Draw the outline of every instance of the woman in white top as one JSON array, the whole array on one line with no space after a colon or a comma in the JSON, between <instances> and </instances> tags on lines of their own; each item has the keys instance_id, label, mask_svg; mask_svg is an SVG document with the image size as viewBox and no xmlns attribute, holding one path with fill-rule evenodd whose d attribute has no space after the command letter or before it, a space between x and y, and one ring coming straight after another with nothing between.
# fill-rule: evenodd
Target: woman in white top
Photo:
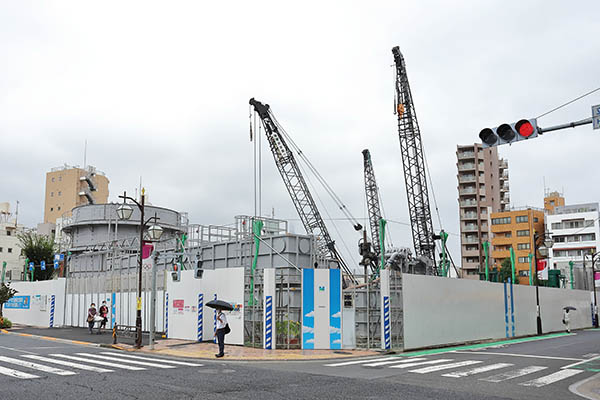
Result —
<instances>
[{"instance_id":1,"label":"woman in white top","mask_svg":"<svg viewBox=\"0 0 600 400\"><path fill-rule=\"evenodd\" d=\"M569 334L570 332L569 315L569 309L565 309L564 311L563 318L563 323L564 323L566 327L566 330Z\"/></svg>"},{"instance_id":2,"label":"woman in white top","mask_svg":"<svg viewBox=\"0 0 600 400\"><path fill-rule=\"evenodd\" d=\"M228 326L226 315L221 311L223 310L218 310L217 318L216 335L218 343L219 349L219 353L215 355L218 359L224 356L224 338L227 332Z\"/></svg>"}]
</instances>

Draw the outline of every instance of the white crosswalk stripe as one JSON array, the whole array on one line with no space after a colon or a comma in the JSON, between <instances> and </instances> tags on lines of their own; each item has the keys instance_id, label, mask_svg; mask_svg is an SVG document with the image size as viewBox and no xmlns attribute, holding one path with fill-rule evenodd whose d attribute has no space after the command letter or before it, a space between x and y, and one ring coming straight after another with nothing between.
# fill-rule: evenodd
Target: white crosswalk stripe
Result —
<instances>
[{"instance_id":1,"label":"white crosswalk stripe","mask_svg":"<svg viewBox=\"0 0 600 400\"><path fill-rule=\"evenodd\" d=\"M378 366L394 364L403 363L417 362L418 361L427 360L424 358L403 358L395 357L395 360L382 361L373 363L363 364L363 366L370 367L374 367Z\"/></svg>"},{"instance_id":2,"label":"white crosswalk stripe","mask_svg":"<svg viewBox=\"0 0 600 400\"><path fill-rule=\"evenodd\" d=\"M451 359L435 359L437 360L433 360L418 362L414 362L405 364L397 365L393 365L388 368L391 368L402 369L416 366L432 364L436 364L440 363L454 361Z\"/></svg>"},{"instance_id":3,"label":"white crosswalk stripe","mask_svg":"<svg viewBox=\"0 0 600 400\"><path fill-rule=\"evenodd\" d=\"M101 352L101 354L133 359L147 361L162 362L170 364L186 366L191 366L200 367L204 364L193 363L167 359L157 358L144 357L132 355L113 352Z\"/></svg>"},{"instance_id":4,"label":"white crosswalk stripe","mask_svg":"<svg viewBox=\"0 0 600 400\"><path fill-rule=\"evenodd\" d=\"M100 373L113 372L113 370L92 366L82 364L68 361L64 360L54 359L46 357L35 355L23 355L23 357L45 362L52 363L69 367Z\"/></svg>"},{"instance_id":5,"label":"white crosswalk stripe","mask_svg":"<svg viewBox=\"0 0 600 400\"><path fill-rule=\"evenodd\" d=\"M2 361L32 369L38 370L44 372L65 376L72 375L76 375L76 372L69 371L57 368L31 362L19 359L4 356L0 356L0 361Z\"/></svg>"},{"instance_id":6,"label":"white crosswalk stripe","mask_svg":"<svg viewBox=\"0 0 600 400\"><path fill-rule=\"evenodd\" d=\"M498 363L496 364L486 365L466 370L453 372L441 375L447 377L459 378L477 374L507 367L515 365L508 363Z\"/></svg>"},{"instance_id":7,"label":"white crosswalk stripe","mask_svg":"<svg viewBox=\"0 0 600 400\"><path fill-rule=\"evenodd\" d=\"M447 364L431 366L413 370L409 371L412 373L417 373L422 374L434 372L449 369L470 365L481 363L482 361L469 360Z\"/></svg>"},{"instance_id":8,"label":"white crosswalk stripe","mask_svg":"<svg viewBox=\"0 0 600 400\"><path fill-rule=\"evenodd\" d=\"M117 368L136 371L146 370L146 368L139 367L128 365L111 362L98 360L87 358L74 356L70 355L60 354L50 354L54 357L59 357L73 360L83 362L101 365Z\"/></svg>"},{"instance_id":9,"label":"white crosswalk stripe","mask_svg":"<svg viewBox=\"0 0 600 400\"><path fill-rule=\"evenodd\" d=\"M541 387L546 385L551 384L578 374L585 371L574 369L564 369L549 375L525 382L519 385L534 387Z\"/></svg>"},{"instance_id":10,"label":"white crosswalk stripe","mask_svg":"<svg viewBox=\"0 0 600 400\"><path fill-rule=\"evenodd\" d=\"M132 364L140 365L150 367L160 368L167 369L172 368L176 368L175 366L139 361L129 359L125 359L118 357L114 357L108 356L89 353L75 353L78 355L100 359L104 360L122 362Z\"/></svg>"},{"instance_id":11,"label":"white crosswalk stripe","mask_svg":"<svg viewBox=\"0 0 600 400\"><path fill-rule=\"evenodd\" d=\"M490 382L499 382L515 378L533 373L538 372L542 370L547 369L547 367L539 366L531 366L519 369L495 375L485 378L479 380Z\"/></svg>"},{"instance_id":12,"label":"white crosswalk stripe","mask_svg":"<svg viewBox=\"0 0 600 400\"><path fill-rule=\"evenodd\" d=\"M371 362L375 362L389 360L395 360L399 357L393 356L389 356L387 357L372 359L366 359L354 360L336 363L330 364L326 364L323 366L332 367L336 367L352 365L366 363Z\"/></svg>"},{"instance_id":13,"label":"white crosswalk stripe","mask_svg":"<svg viewBox=\"0 0 600 400\"><path fill-rule=\"evenodd\" d=\"M39 378L39 376L22 372L17 370L12 369L3 367L0 366L0 374L9 376L22 379L28 379Z\"/></svg>"}]
</instances>

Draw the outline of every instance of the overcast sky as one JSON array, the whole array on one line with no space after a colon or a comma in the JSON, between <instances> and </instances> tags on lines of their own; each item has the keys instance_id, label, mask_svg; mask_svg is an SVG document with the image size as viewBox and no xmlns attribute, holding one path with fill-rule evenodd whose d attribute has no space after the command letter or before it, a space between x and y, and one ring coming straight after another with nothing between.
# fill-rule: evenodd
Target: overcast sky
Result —
<instances>
[{"instance_id":1,"label":"overcast sky","mask_svg":"<svg viewBox=\"0 0 600 400\"><path fill-rule=\"evenodd\" d=\"M460 260L455 145L478 142L478 132L485 127L537 116L600 85L599 2L529 1L395 1L389 2L315 1L189 2L119 1L87 2L79 1L1 1L0 11L0 201L21 202L19 220L31 227L43 220L45 172L61 164L83 165L84 141L88 142L87 161L110 177L110 201L125 189L132 194L141 178L153 204L187 212L195 224L231 224L235 215L253 213L252 144L249 140L249 97L270 104L277 118L357 218L366 218L361 150L370 149L388 220L402 222L388 224L394 246L412 246L393 98L394 88L391 47L399 45L404 55L442 224L451 234L449 244L455 260ZM564 191L568 203L597 202L600 190L596 182L599 135L590 125L499 148L509 163L511 205L543 206L544 186ZM303 230L264 140L262 179L262 213L290 219L294 231ZM599 92L538 120L545 127L591 116L591 104L600 104ZM358 260L356 245L359 237L345 220L329 227L346 258ZM325 210L334 218L343 217L319 189ZM436 229L439 220L432 209Z\"/></svg>"}]
</instances>

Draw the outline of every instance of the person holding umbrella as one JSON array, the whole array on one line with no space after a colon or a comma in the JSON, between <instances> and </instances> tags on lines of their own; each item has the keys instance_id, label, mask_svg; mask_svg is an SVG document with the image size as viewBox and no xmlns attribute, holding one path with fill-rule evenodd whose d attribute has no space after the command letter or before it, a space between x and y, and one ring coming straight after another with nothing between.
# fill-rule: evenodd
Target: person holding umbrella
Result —
<instances>
[{"instance_id":1,"label":"person holding umbrella","mask_svg":"<svg viewBox=\"0 0 600 400\"><path fill-rule=\"evenodd\" d=\"M207 306L213 308L217 310L217 323L215 335L216 335L219 349L219 353L214 356L220 358L224 356L224 343L225 335L231 332L228 324L226 316L223 312L223 310L231 311L233 308L231 304L222 300L213 300L206 303Z\"/></svg>"},{"instance_id":2,"label":"person holding umbrella","mask_svg":"<svg viewBox=\"0 0 600 400\"><path fill-rule=\"evenodd\" d=\"M563 321L562 321L566 328L566 332L569 333L570 333L570 326L569 321L570 323L569 311L571 310L575 310L576 308L571 306L567 306L563 308L564 310L563 317Z\"/></svg>"}]
</instances>

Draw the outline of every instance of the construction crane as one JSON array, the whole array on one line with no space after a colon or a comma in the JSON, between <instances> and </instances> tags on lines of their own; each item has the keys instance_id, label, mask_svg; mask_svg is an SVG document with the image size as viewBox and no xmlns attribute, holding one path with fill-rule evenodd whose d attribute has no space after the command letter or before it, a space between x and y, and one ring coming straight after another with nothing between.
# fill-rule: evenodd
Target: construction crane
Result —
<instances>
[{"instance_id":1,"label":"construction crane","mask_svg":"<svg viewBox=\"0 0 600 400\"><path fill-rule=\"evenodd\" d=\"M252 98L249 103L258 114L261 120L277 167L307 233L313 235L316 241L316 253L319 258L334 260L353 283L357 282L353 274L337 250L317 207L293 154L284 138L285 132L277 122L268 104L264 104ZM363 227L356 222L355 229L360 231Z\"/></svg>"},{"instance_id":2,"label":"construction crane","mask_svg":"<svg viewBox=\"0 0 600 400\"><path fill-rule=\"evenodd\" d=\"M396 70L396 91L395 114L397 114L399 138L402 157L410 220L411 225L415 256L429 261L426 270L427 274L438 274L435 259L435 247L433 227L429 201L423 150L420 132L406 70L404 58L397 45L392 49Z\"/></svg>"},{"instance_id":3,"label":"construction crane","mask_svg":"<svg viewBox=\"0 0 600 400\"><path fill-rule=\"evenodd\" d=\"M370 265L373 272L375 271L378 260L381 255L380 232L380 222L382 218L380 201L377 184L375 178L371 157L369 149L362 150L363 157L365 186L366 200L369 219L371 238L371 243L368 242L366 236L366 229L364 232L364 237L359 246L359 251L363 258L360 264L365 266Z\"/></svg>"}]
</instances>

